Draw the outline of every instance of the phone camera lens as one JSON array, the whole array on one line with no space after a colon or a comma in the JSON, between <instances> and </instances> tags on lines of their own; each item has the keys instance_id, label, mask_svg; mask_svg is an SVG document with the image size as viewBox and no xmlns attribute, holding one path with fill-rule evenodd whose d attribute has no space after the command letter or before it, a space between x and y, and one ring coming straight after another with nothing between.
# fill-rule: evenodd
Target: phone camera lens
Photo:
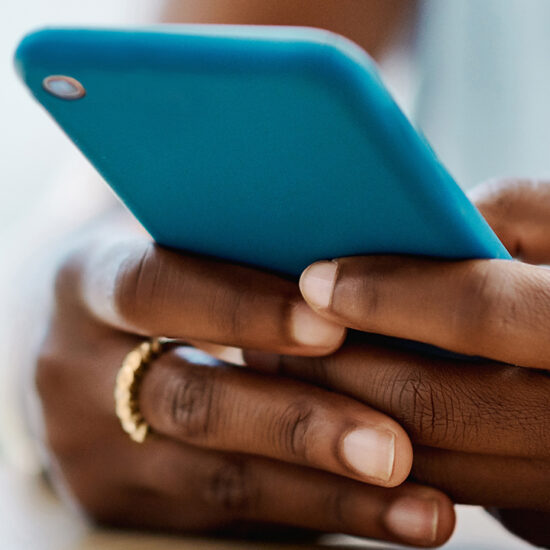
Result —
<instances>
[{"instance_id":1,"label":"phone camera lens","mask_svg":"<svg viewBox=\"0 0 550 550\"><path fill-rule=\"evenodd\" d=\"M43 84L43 88L52 95L59 98L67 100L74 100L82 98L86 95L86 91L82 84L77 80L71 77L60 75L53 75L44 79Z\"/></svg>"}]
</instances>

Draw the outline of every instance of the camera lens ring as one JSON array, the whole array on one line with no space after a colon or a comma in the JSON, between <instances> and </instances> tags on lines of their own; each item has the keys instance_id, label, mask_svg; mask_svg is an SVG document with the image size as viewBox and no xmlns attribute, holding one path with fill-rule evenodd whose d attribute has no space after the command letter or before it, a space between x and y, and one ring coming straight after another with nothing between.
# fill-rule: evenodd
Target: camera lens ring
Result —
<instances>
[{"instance_id":1,"label":"camera lens ring","mask_svg":"<svg viewBox=\"0 0 550 550\"><path fill-rule=\"evenodd\" d=\"M77 100L82 98L86 95L86 91L83 85L79 81L72 77L64 75L52 75L47 77L43 80L42 85L45 91L58 98L66 100Z\"/></svg>"}]
</instances>

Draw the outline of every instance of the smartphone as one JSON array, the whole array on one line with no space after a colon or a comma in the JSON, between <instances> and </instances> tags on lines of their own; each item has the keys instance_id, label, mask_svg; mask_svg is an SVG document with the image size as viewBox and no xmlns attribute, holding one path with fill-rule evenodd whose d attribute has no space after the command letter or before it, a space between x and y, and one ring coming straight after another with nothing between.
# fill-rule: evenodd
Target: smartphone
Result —
<instances>
[{"instance_id":1,"label":"smartphone","mask_svg":"<svg viewBox=\"0 0 550 550\"><path fill-rule=\"evenodd\" d=\"M169 247L257 267L294 277L313 261L344 256L370 254L410 254L452 259L479 258L510 258L508 252L388 93L371 58L358 46L338 34L311 28L204 25L170 25L135 29L94 29L48 28L24 37L15 55L16 68L35 98L42 104L156 241Z\"/></svg>"}]
</instances>

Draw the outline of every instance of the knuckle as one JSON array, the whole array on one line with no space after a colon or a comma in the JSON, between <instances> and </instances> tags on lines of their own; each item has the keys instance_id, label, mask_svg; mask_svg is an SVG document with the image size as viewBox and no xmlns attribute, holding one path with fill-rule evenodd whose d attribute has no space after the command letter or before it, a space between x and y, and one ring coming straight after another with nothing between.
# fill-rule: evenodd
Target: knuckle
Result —
<instances>
[{"instance_id":1,"label":"knuckle","mask_svg":"<svg viewBox=\"0 0 550 550\"><path fill-rule=\"evenodd\" d=\"M72 252L65 257L55 271L53 278L53 295L57 304L64 304L68 301L76 302L79 298L79 282L81 274L81 268L82 262L78 254Z\"/></svg>"},{"instance_id":2,"label":"knuckle","mask_svg":"<svg viewBox=\"0 0 550 550\"><path fill-rule=\"evenodd\" d=\"M38 354L35 365L34 378L35 387L40 398L42 400L47 396L53 384L55 384L56 374L59 370L58 361L49 354L42 350Z\"/></svg>"},{"instance_id":3,"label":"knuckle","mask_svg":"<svg viewBox=\"0 0 550 550\"><path fill-rule=\"evenodd\" d=\"M374 260L361 265L361 270L359 273L356 268L348 266L346 262L339 262L337 274L337 279L335 284L333 309L338 304L338 313L346 313L346 311L358 318L365 320L369 320L369 323L375 325L379 317L381 296L379 291L380 287L379 285L380 279L378 273L379 260ZM339 293L339 284L347 291Z\"/></svg>"},{"instance_id":4,"label":"knuckle","mask_svg":"<svg viewBox=\"0 0 550 550\"><path fill-rule=\"evenodd\" d=\"M550 443L550 412L548 406L548 397L550 390L550 378L544 374L519 367L502 366L495 379L495 386L503 389L497 392L484 392L484 400L478 399L481 403L480 408L482 420L494 425L495 433L505 436L514 432L516 441L521 443L521 454L532 458L537 457L548 458L548 451Z\"/></svg>"},{"instance_id":5,"label":"knuckle","mask_svg":"<svg viewBox=\"0 0 550 550\"><path fill-rule=\"evenodd\" d=\"M219 406L216 389L216 371L191 367L181 371L173 372L166 384L163 404L165 412L164 416L167 420L172 431L177 432L179 436L188 439L206 439L215 432L219 416L218 412Z\"/></svg>"},{"instance_id":6,"label":"knuckle","mask_svg":"<svg viewBox=\"0 0 550 550\"><path fill-rule=\"evenodd\" d=\"M32 382L34 385L34 389L43 409L43 413L47 416L61 412L62 413L72 390L70 374L74 370L68 359L61 357L53 350L44 347L39 350L34 363L34 370L32 373Z\"/></svg>"},{"instance_id":7,"label":"knuckle","mask_svg":"<svg viewBox=\"0 0 550 550\"><path fill-rule=\"evenodd\" d=\"M203 484L204 499L208 507L235 516L240 519L257 508L258 500L258 493L255 482L251 475L250 462L245 458L233 456L224 456L218 461L206 475L206 480Z\"/></svg>"},{"instance_id":8,"label":"knuckle","mask_svg":"<svg viewBox=\"0 0 550 550\"><path fill-rule=\"evenodd\" d=\"M44 433L34 434L47 444L48 452L60 458L70 455L73 449L70 439L63 428L63 424L54 421L62 421L63 401L58 398L60 391L64 388L63 373L60 362L49 354L41 352L36 361L33 375L34 387L36 391L36 397L40 405L44 420Z\"/></svg>"},{"instance_id":9,"label":"knuckle","mask_svg":"<svg viewBox=\"0 0 550 550\"><path fill-rule=\"evenodd\" d=\"M153 526L157 523L157 516L153 508L160 503L168 501L168 497L159 486L158 480L156 486L149 486L143 482L131 467L127 468L117 456L111 454L93 459L83 453L80 459L68 465L64 464L63 478L61 482L69 489L71 494L78 503L79 507L91 521L98 525L105 526L131 528L141 528ZM125 473L121 474L123 468L125 468Z\"/></svg>"},{"instance_id":10,"label":"knuckle","mask_svg":"<svg viewBox=\"0 0 550 550\"><path fill-rule=\"evenodd\" d=\"M218 328L222 333L226 335L227 341L238 341L252 321L252 311L248 300L246 299L248 290L244 288L236 290L220 287L217 292L213 294L210 311L216 313L213 317L213 321L219 324Z\"/></svg>"},{"instance_id":11,"label":"knuckle","mask_svg":"<svg viewBox=\"0 0 550 550\"><path fill-rule=\"evenodd\" d=\"M453 317L451 323L453 333L461 342L479 353L480 348L486 340L489 332L501 334L509 328L517 314L515 310L515 301L505 300L505 294L507 285L505 276L493 269L490 262L472 262L459 287L460 291L456 293L456 298ZM512 304L511 308L506 306Z\"/></svg>"},{"instance_id":12,"label":"knuckle","mask_svg":"<svg viewBox=\"0 0 550 550\"><path fill-rule=\"evenodd\" d=\"M274 293L272 288L251 294L249 282L245 279L240 281L234 280L228 285L218 287L216 292L212 294L208 304L208 311L213 313L211 321L224 336L227 341L238 342L246 338L252 326L258 323L260 319L269 337L276 341L294 341L292 334L290 321L296 307L296 297L287 290L279 289ZM270 315L265 315L265 311L269 311Z\"/></svg>"},{"instance_id":13,"label":"knuckle","mask_svg":"<svg viewBox=\"0 0 550 550\"><path fill-rule=\"evenodd\" d=\"M529 180L503 179L493 179L485 182L474 189L472 193L472 197L477 206L481 209L484 215L488 215L491 219L498 220L508 217L510 208L517 198L519 191L530 183Z\"/></svg>"},{"instance_id":14,"label":"knuckle","mask_svg":"<svg viewBox=\"0 0 550 550\"><path fill-rule=\"evenodd\" d=\"M338 531L343 533L353 531L351 524L350 518L356 515L354 508L350 509L349 498L350 493L347 487L339 484L329 488L322 499L321 507L326 517L330 517L336 524Z\"/></svg>"},{"instance_id":15,"label":"knuckle","mask_svg":"<svg viewBox=\"0 0 550 550\"><path fill-rule=\"evenodd\" d=\"M540 193L541 187L547 187L549 182L535 179L525 178L504 178L498 179L490 180L481 184L472 191L472 197L475 203L486 216L492 221L503 223L510 219L514 209L516 207L540 198Z\"/></svg>"},{"instance_id":16,"label":"knuckle","mask_svg":"<svg viewBox=\"0 0 550 550\"><path fill-rule=\"evenodd\" d=\"M167 292L163 295L160 286L166 267L163 255L154 243L148 242L145 246L141 244L132 249L120 263L114 278L113 303L117 316L130 324L134 324L136 320L146 311L149 318L154 317L163 307L165 300L169 298Z\"/></svg>"},{"instance_id":17,"label":"knuckle","mask_svg":"<svg viewBox=\"0 0 550 550\"><path fill-rule=\"evenodd\" d=\"M380 314L380 303L381 299L379 291L379 285L377 279L375 278L367 276L357 282L357 295L361 297L360 303L361 307L361 319L370 320L371 323L375 323L379 320Z\"/></svg>"},{"instance_id":18,"label":"knuckle","mask_svg":"<svg viewBox=\"0 0 550 550\"><path fill-rule=\"evenodd\" d=\"M392 409L396 411L401 422L414 439L421 443L437 444L449 438L452 432L456 432L457 427L460 423L456 416L459 409L455 404L455 398L452 390L435 380L427 380L425 376L420 370L412 372L407 372L403 375L395 378L390 389L391 393Z\"/></svg>"},{"instance_id":19,"label":"knuckle","mask_svg":"<svg viewBox=\"0 0 550 550\"><path fill-rule=\"evenodd\" d=\"M282 453L286 455L302 461L308 461L308 450L310 447L309 442L311 435L313 425L314 411L312 404L304 401L298 401L293 403L277 418L276 431L279 447Z\"/></svg>"},{"instance_id":20,"label":"knuckle","mask_svg":"<svg viewBox=\"0 0 550 550\"><path fill-rule=\"evenodd\" d=\"M385 287L384 283L398 267L393 259L389 257L379 257L364 260L359 263L343 261L338 263L337 282L334 289L335 301L338 305L338 312L362 320L362 324L367 323L369 327L376 328L385 314L385 302L387 297L383 291ZM339 296L338 291L338 282L341 282L343 291Z\"/></svg>"}]
</instances>

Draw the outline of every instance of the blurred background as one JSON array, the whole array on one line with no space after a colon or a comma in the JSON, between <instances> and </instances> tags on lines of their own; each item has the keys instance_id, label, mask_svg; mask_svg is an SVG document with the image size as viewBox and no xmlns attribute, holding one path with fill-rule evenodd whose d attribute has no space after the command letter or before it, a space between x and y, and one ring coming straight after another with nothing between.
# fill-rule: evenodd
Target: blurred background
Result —
<instances>
[{"instance_id":1,"label":"blurred background","mask_svg":"<svg viewBox=\"0 0 550 550\"><path fill-rule=\"evenodd\" d=\"M414 51L398 52L384 65L385 78L407 112L412 114L444 162L463 187L468 188L486 178L503 175L550 175L547 145L550 134L550 75L543 70L547 65L546 53L550 48L550 34L546 32L550 14L550 3L545 0L422 0ZM0 6L0 117L3 130L0 134L1 184L0 189L0 235L8 232L22 211L28 212L47 191L48 183L61 170L71 170L72 165L83 166L82 158L18 81L12 67L12 54L19 40L28 31L47 24L94 25L136 24L156 19L163 3L155 0L103 0L74 2L69 0L4 0Z\"/></svg>"},{"instance_id":2,"label":"blurred background","mask_svg":"<svg viewBox=\"0 0 550 550\"><path fill-rule=\"evenodd\" d=\"M4 0L0 4L0 274L0 300L2 304L17 302L12 267L39 237L40 229L27 227L30 219L38 218L45 219L41 210L51 208L54 217L55 202L70 200L71 173L82 174L89 170L86 161L20 83L13 69L13 53L20 39L29 31L46 25L105 25L136 24L153 20L161 3L152 0ZM83 538L84 526L76 517L61 506L29 472L36 466L27 460L25 449L16 444L9 451L9 460L15 468L7 466L8 453L0 438L0 549L40 548L45 549L69 548L72 542L83 540L82 547L95 548L96 544ZM0 393L0 429L9 442L16 442L19 425L18 410L7 405L18 399L5 386L5 377L0 376L2 381ZM4 306L0 314L0 326L12 323ZM52 192L60 179L68 184L60 195ZM0 345L4 350L8 344L0 334ZM78 192L78 178L73 178L76 186Z\"/></svg>"},{"instance_id":3,"label":"blurred background","mask_svg":"<svg viewBox=\"0 0 550 550\"><path fill-rule=\"evenodd\" d=\"M13 52L19 40L29 31L45 25L101 25L134 24L152 20L159 8L160 3L153 0L86 0L77 2L69 0L5 0L0 5L0 108L0 118L3 130L0 134L0 149L2 185L0 185L0 235L10 230L19 215L28 209L45 194L48 188L47 182L64 166L83 162L80 156L38 104L34 102L17 78L13 70Z\"/></svg>"},{"instance_id":4,"label":"blurred background","mask_svg":"<svg viewBox=\"0 0 550 550\"><path fill-rule=\"evenodd\" d=\"M10 1L0 4L0 117L2 130L0 134L0 254L2 258L0 272L0 302L5 305L0 311L0 326L6 326L15 321L12 317L17 308L19 272L29 253L36 253L64 224L63 217L79 216L78 206L89 189L98 193L106 193L101 185L88 186L86 174L93 174L87 162L20 82L13 68L13 54L18 43L25 34L37 28L49 25L117 25L136 24L155 20L161 3L150 0L101 0L78 2L67 0L28 0ZM0 435L0 454L9 451L2 444L3 437L15 442L20 410L6 404L19 400L13 393L13 386L4 382L13 372L0 366L0 379L4 381L0 386ZM12 461L21 462L22 469L33 468L25 463L25 451L10 443L9 452L13 454ZM7 331L0 329L0 346L7 350L14 347L3 340Z\"/></svg>"}]
</instances>

